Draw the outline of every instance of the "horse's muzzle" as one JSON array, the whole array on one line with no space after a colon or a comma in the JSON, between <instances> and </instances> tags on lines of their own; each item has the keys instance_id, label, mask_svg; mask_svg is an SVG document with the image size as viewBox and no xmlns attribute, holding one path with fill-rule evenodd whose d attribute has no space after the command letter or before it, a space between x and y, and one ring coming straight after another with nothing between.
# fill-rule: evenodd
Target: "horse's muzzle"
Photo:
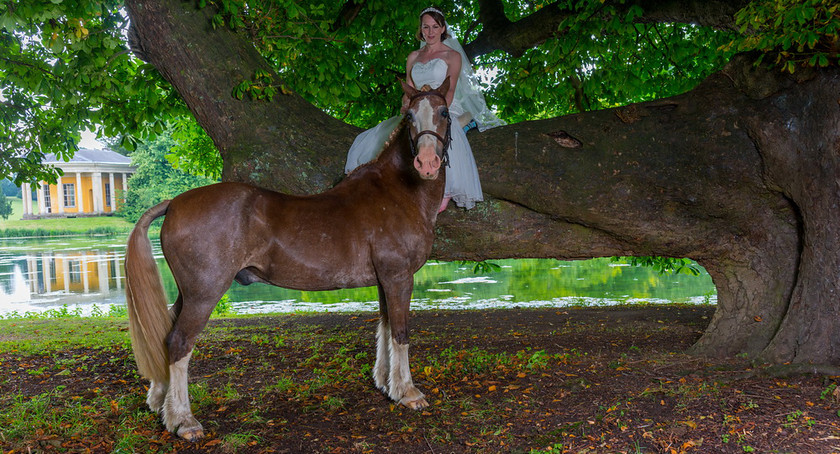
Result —
<instances>
[{"instance_id":1,"label":"horse's muzzle","mask_svg":"<svg viewBox=\"0 0 840 454\"><path fill-rule=\"evenodd\" d=\"M422 149L418 155L414 160L414 166L421 178L428 180L433 180L438 177L441 164L441 159L435 152L434 146L429 149L425 150Z\"/></svg>"}]
</instances>

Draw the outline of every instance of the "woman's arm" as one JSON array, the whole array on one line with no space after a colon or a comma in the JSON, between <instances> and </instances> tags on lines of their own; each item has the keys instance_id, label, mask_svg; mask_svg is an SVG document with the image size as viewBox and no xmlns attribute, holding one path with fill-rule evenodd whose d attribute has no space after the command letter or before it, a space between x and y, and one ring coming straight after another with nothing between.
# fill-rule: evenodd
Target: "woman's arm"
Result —
<instances>
[{"instance_id":1,"label":"woman's arm","mask_svg":"<svg viewBox=\"0 0 840 454\"><path fill-rule=\"evenodd\" d=\"M450 77L450 87L445 97L448 105L451 105L454 98L462 64L460 54L456 51L453 50L449 52L448 51L446 60L448 67L447 75Z\"/></svg>"},{"instance_id":2,"label":"woman's arm","mask_svg":"<svg viewBox=\"0 0 840 454\"><path fill-rule=\"evenodd\" d=\"M406 67L406 83L413 88L417 88L416 87L411 77L411 68L416 60L418 55L418 51L412 51L407 58ZM405 94L403 94L402 99L402 105L400 110L401 114L405 114L407 110L409 102L408 96Z\"/></svg>"}]
</instances>

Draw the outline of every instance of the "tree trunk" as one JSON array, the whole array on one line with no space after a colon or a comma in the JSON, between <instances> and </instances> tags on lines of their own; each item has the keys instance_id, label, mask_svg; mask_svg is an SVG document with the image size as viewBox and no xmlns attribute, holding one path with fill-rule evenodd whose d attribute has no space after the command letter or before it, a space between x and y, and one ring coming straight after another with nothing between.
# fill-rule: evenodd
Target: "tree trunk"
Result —
<instances>
[{"instance_id":1,"label":"tree trunk","mask_svg":"<svg viewBox=\"0 0 840 454\"><path fill-rule=\"evenodd\" d=\"M693 349L698 353L712 355L746 354L775 362L840 363L838 316L840 183L840 113L837 90L840 74L836 68L819 71L800 81L785 79L773 70L753 70L751 59L737 58L723 71L712 76L691 92L669 99L541 121L524 122L469 135L488 201L467 212L450 208L439 217L434 257L442 259L477 259L512 257L547 257L570 259L617 255L656 255L694 258L709 271L718 290L718 309L706 332ZM149 59L178 90L220 150L225 163L224 177L296 194L320 191L341 178L345 155L358 129L329 117L294 94L277 96L271 103L232 99L231 89L259 69L271 71L246 39L226 29L208 29L209 12L177 0L128 0L126 5Z\"/></svg>"}]
</instances>

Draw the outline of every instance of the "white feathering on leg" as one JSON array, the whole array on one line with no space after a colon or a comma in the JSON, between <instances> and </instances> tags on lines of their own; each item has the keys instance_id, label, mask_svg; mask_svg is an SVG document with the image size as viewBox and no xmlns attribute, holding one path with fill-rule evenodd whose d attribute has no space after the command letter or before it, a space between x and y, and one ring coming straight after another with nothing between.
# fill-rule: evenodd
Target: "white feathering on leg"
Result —
<instances>
[{"instance_id":1,"label":"white feathering on leg","mask_svg":"<svg viewBox=\"0 0 840 454\"><path fill-rule=\"evenodd\" d=\"M376 387L386 394L388 393L388 384L390 364L390 329L387 323L380 319L376 336L376 359L373 371L373 376Z\"/></svg>"}]
</instances>

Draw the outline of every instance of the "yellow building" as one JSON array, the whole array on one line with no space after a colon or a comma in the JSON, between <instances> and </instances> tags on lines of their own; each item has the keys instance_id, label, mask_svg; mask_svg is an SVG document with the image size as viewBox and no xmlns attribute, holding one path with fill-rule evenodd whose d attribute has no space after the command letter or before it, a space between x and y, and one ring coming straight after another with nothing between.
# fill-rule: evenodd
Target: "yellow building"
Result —
<instances>
[{"instance_id":1,"label":"yellow building","mask_svg":"<svg viewBox=\"0 0 840 454\"><path fill-rule=\"evenodd\" d=\"M26 183L22 186L24 219L32 219L46 217L63 217L107 215L114 212L123 201L129 176L135 172L136 168L132 166L130 158L109 150L101 150L79 149L70 161L66 162L57 160L53 154L47 154L43 163L61 169L63 174L54 185L43 181L38 188L37 213L33 205L31 185Z\"/></svg>"}]
</instances>

